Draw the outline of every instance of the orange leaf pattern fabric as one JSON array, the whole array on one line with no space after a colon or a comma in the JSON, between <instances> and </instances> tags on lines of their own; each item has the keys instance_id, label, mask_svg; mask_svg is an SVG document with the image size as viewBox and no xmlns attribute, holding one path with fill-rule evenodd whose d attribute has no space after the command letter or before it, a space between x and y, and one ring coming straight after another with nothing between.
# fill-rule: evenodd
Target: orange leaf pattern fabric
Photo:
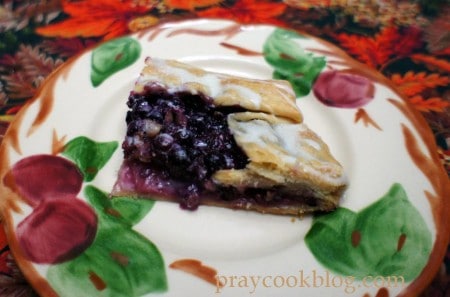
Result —
<instances>
[{"instance_id":1,"label":"orange leaf pattern fabric","mask_svg":"<svg viewBox=\"0 0 450 297\"><path fill-rule=\"evenodd\" d=\"M216 7L206 10L197 12L200 17L216 17L236 20L242 23L260 23L283 24L276 18L279 16L285 11L286 5L282 3L274 3L271 1L245 0L237 1L231 8Z\"/></svg>"},{"instance_id":2,"label":"orange leaf pattern fabric","mask_svg":"<svg viewBox=\"0 0 450 297\"><path fill-rule=\"evenodd\" d=\"M393 57L405 56L411 53L421 45L421 32L414 28L410 28L404 32L400 32L397 27L386 27L373 37L369 37L361 35L342 33L336 35L335 37L339 44L359 60L364 63L373 68L379 69Z\"/></svg>"},{"instance_id":3,"label":"orange leaf pattern fabric","mask_svg":"<svg viewBox=\"0 0 450 297\"><path fill-rule=\"evenodd\" d=\"M396 85L399 91L403 94L408 97L408 101L412 104L419 110L423 112L435 111L436 112L443 112L450 104L449 102L439 97L431 97L426 99L421 95L425 90L448 86L450 83L450 76L441 76L436 73L428 74L424 72L415 73L410 71L403 75L397 74L393 74L391 77L392 82Z\"/></svg>"},{"instance_id":4,"label":"orange leaf pattern fabric","mask_svg":"<svg viewBox=\"0 0 450 297\"><path fill-rule=\"evenodd\" d=\"M197 8L201 8L216 5L222 2L222 0L164 0L165 4L169 7L173 9L177 9L194 10Z\"/></svg>"},{"instance_id":5,"label":"orange leaf pattern fabric","mask_svg":"<svg viewBox=\"0 0 450 297\"><path fill-rule=\"evenodd\" d=\"M379 70L383 72L393 63L403 58L408 58L417 63L424 64L431 71L449 72L450 64L447 60L441 59L426 55L413 53L414 51L422 46L422 33L416 27L411 27L405 30L401 30L397 27L384 27L379 33L372 37L354 34L341 33L336 35L335 38L344 49L360 61L371 67ZM410 103L414 105L417 109L423 112L444 112L446 108L450 106L449 101L435 95L432 98L421 93L437 87L444 87L449 85L450 81L449 76L442 76L437 73L432 73L407 71L405 74L394 73L390 77L393 83L397 86L399 91L408 98Z\"/></svg>"},{"instance_id":6,"label":"orange leaf pattern fabric","mask_svg":"<svg viewBox=\"0 0 450 297\"><path fill-rule=\"evenodd\" d=\"M441 72L446 72L450 73L450 64L449 60L437 58L433 56L429 55L419 54L413 54L415 55L411 55L411 59L416 62L425 64L429 69L433 71L435 70ZM447 55L449 55L450 57L450 48L449 46Z\"/></svg>"},{"instance_id":7,"label":"orange leaf pattern fabric","mask_svg":"<svg viewBox=\"0 0 450 297\"><path fill-rule=\"evenodd\" d=\"M134 1L106 0L88 1L90 0L74 1L67 0L62 2L63 11L69 15L69 18L61 22L48 25L43 27L37 28L36 33L46 36L57 36L66 38L70 38L79 36L84 37L101 37L105 40L120 36L128 32L128 22L132 16L141 15L148 11L150 7L144 6L136 5Z\"/></svg>"},{"instance_id":8,"label":"orange leaf pattern fabric","mask_svg":"<svg viewBox=\"0 0 450 297\"><path fill-rule=\"evenodd\" d=\"M444 109L449 107L450 103L438 97L434 97L426 99L422 98L423 97L419 95L409 98L409 102L415 106L419 111L428 112L432 111L439 112L443 112Z\"/></svg>"},{"instance_id":9,"label":"orange leaf pattern fabric","mask_svg":"<svg viewBox=\"0 0 450 297\"><path fill-rule=\"evenodd\" d=\"M391 80L397 85L399 90L406 95L409 96L417 95L427 88L434 88L440 86L447 86L450 82L450 78L447 76L441 76L436 73L431 74L427 74L424 72L416 73L409 71L403 76L396 74L392 75Z\"/></svg>"}]
</instances>

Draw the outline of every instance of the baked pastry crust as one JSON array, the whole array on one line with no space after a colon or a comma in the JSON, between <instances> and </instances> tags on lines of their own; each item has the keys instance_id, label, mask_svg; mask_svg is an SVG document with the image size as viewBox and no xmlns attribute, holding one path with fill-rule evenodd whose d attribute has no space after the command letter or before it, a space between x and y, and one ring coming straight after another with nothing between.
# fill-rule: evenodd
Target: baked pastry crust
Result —
<instances>
[{"instance_id":1,"label":"baked pastry crust","mask_svg":"<svg viewBox=\"0 0 450 297\"><path fill-rule=\"evenodd\" d=\"M211 99L215 107L239 107L240 109L227 115L227 125L237 145L248 158L248 163L242 168L224 168L212 173L208 180L208 185L200 194L200 205L211 205L236 209L254 210L265 213L297 215L317 211L329 211L336 208L347 184L343 168L332 155L326 143L303 122L303 116L296 104L296 98L288 82L276 80L256 80L209 72L177 61L146 58L146 65L135 85L133 93L141 94L150 86L161 88L172 94L180 93L200 94ZM138 191L129 183L133 183L130 172L129 161L125 160L119 173L119 177L112 192L112 196L121 195L148 196L157 200L177 201L176 195L159 195L153 191ZM247 188L261 190L264 194L263 201L242 195ZM237 197L222 199L215 192L232 188ZM146 166L144 161L140 166Z\"/></svg>"},{"instance_id":2,"label":"baked pastry crust","mask_svg":"<svg viewBox=\"0 0 450 297\"><path fill-rule=\"evenodd\" d=\"M238 105L250 111L256 111L268 113L280 117L285 117L297 122L302 122L302 115L295 103L295 95L288 82L281 80L259 80L240 78L223 74L209 72L193 66L173 60L164 60L152 58L147 58L145 66L134 88L135 92L141 92L147 83L156 83L162 85L173 92L182 91L187 91L193 94L201 93L211 98L216 106L233 106Z\"/></svg>"}]
</instances>

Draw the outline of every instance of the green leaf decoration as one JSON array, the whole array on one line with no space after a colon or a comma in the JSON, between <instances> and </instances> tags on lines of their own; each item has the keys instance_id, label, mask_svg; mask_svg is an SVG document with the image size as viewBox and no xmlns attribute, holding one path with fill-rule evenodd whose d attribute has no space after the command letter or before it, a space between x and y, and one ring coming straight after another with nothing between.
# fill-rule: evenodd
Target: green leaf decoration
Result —
<instances>
[{"instance_id":1,"label":"green leaf decoration","mask_svg":"<svg viewBox=\"0 0 450 297\"><path fill-rule=\"evenodd\" d=\"M99 228L95 241L83 254L71 261L62 264L49 266L47 277L51 285L60 296L81 296L136 297L151 293L163 292L167 290L167 282L164 261L157 247L150 241L132 229L132 225L140 221L152 207L154 202L150 200L121 198L109 199L107 194L93 186L89 185L84 189L89 201L96 209L99 219Z\"/></svg>"},{"instance_id":2,"label":"green leaf decoration","mask_svg":"<svg viewBox=\"0 0 450 297\"><path fill-rule=\"evenodd\" d=\"M105 43L93 50L91 58L91 81L94 87L98 86L102 83L109 77L115 73L131 65L139 58L141 51L141 46L138 41L130 37L123 37Z\"/></svg>"},{"instance_id":3,"label":"green leaf decoration","mask_svg":"<svg viewBox=\"0 0 450 297\"><path fill-rule=\"evenodd\" d=\"M311 228L305 238L306 244L317 260L330 270L338 274L355 277L360 280L367 276L396 276L408 281L415 279L420 273L428 261L432 246L432 236L424 220L418 211L409 201L405 191L400 184L394 184L386 194L374 203L357 213L345 208L339 208L334 212L316 217Z\"/></svg>"},{"instance_id":4,"label":"green leaf decoration","mask_svg":"<svg viewBox=\"0 0 450 297\"><path fill-rule=\"evenodd\" d=\"M325 57L316 57L311 53L305 52L295 40L304 38L303 36L291 30L287 30L278 28L271 34L265 42L263 48L263 52L265 59L274 69L273 78L287 80L291 83L296 95L300 97L307 95L311 90L313 83L326 64Z\"/></svg>"},{"instance_id":5,"label":"green leaf decoration","mask_svg":"<svg viewBox=\"0 0 450 297\"><path fill-rule=\"evenodd\" d=\"M85 189L86 196L89 197L89 202L105 220L110 221L110 224L116 223L130 227L140 222L154 206L155 202L154 200L146 199L140 199L132 197L118 197L108 198L103 192L92 186L88 185Z\"/></svg>"},{"instance_id":6,"label":"green leaf decoration","mask_svg":"<svg viewBox=\"0 0 450 297\"><path fill-rule=\"evenodd\" d=\"M93 180L99 171L108 161L118 146L117 141L107 142L102 142L102 143L94 141L84 136L80 136L73 139L66 144L62 153L64 155L76 163L84 177L84 181L88 182Z\"/></svg>"}]
</instances>

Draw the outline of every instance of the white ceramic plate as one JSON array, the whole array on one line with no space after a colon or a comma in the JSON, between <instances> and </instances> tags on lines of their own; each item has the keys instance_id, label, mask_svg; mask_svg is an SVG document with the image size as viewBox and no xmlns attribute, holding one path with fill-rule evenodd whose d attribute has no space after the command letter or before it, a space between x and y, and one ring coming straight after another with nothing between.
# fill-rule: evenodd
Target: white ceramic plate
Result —
<instances>
[{"instance_id":1,"label":"white ceramic plate","mask_svg":"<svg viewBox=\"0 0 450 297\"><path fill-rule=\"evenodd\" d=\"M392 296L417 292L424 288L438 268L446 247L443 213L448 211L446 187L447 180L434 153L432 137L421 118L416 115L380 75L351 59L335 47L317 39L263 25L242 25L220 20L196 20L164 24L139 34L108 42L69 61L49 78L35 99L22 110L6 135L1 148L1 204L11 248L24 274L42 296L164 296L234 296ZM346 170L350 186L334 214L299 218L202 207L193 212L181 210L176 204L157 202L153 205L124 198L123 203L111 204L97 191L110 192L122 159L120 145L125 133L126 100L147 56L180 60L209 70L248 77L265 79L272 78L279 54L286 54L290 59L323 60L322 73L333 70L365 78L374 88L374 98L338 108L321 103L311 91L297 100L307 124L322 137ZM31 160L39 154L49 155L52 160L73 162L74 168L83 167L84 179L70 198L60 193L66 187L54 185L70 179L54 177L38 158L34 161L43 169L12 173L21 160ZM50 193L58 199L74 199L77 204L87 205L97 218L87 226L97 232L88 239L76 233L84 231L85 217L74 210L47 210ZM40 198L30 198L22 190L28 186L33 192L41 183L49 185ZM62 260L55 260L55 253L78 243L82 246L77 253L72 251ZM39 210L46 213L35 225L25 222ZM86 173L95 162L99 173L86 179ZM21 187L20 175L33 181ZM266 62L268 54L275 55L275 64ZM100 157L105 161L100 165L96 163Z\"/></svg>"}]
</instances>

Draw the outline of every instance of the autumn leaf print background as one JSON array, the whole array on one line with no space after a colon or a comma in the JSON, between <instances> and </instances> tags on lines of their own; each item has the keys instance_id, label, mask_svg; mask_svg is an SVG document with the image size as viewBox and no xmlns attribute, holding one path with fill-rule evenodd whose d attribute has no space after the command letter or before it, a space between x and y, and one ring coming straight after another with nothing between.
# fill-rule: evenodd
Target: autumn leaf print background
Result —
<instances>
[{"instance_id":1,"label":"autumn leaf print background","mask_svg":"<svg viewBox=\"0 0 450 297\"><path fill-rule=\"evenodd\" d=\"M450 172L450 17L450 5L447 1L435 0L402 1L398 0L286 0L282 1L232 0L107 0L91 1L87 0L69 1L54 0L38 1L5 1L0 2L0 141L8 126L22 106L35 95L48 75L67 60L88 48L104 41L138 31L163 22L192 18L224 18L247 24L264 23L294 29L320 37L335 44L357 60L382 73L413 107L424 116L435 136L443 166ZM15 265L9 251L4 233L0 231L0 296L35 296ZM427 296L444 296L448 285L446 270L450 269L450 257L442 266L442 272L423 295Z\"/></svg>"}]
</instances>

